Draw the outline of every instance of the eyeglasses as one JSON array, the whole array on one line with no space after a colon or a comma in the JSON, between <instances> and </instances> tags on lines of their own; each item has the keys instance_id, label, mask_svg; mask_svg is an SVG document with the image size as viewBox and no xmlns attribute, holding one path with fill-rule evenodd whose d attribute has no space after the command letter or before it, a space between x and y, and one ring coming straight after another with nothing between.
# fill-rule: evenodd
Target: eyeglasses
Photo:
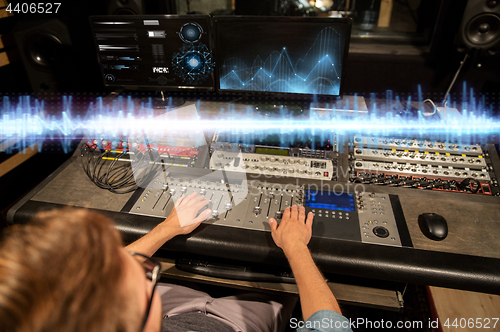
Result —
<instances>
[{"instance_id":1,"label":"eyeglasses","mask_svg":"<svg viewBox=\"0 0 500 332\"><path fill-rule=\"evenodd\" d=\"M140 331L143 331L149 316L150 311L155 290L160 274L161 266L159 262L145 255L133 252L130 252L131 255L134 256L145 270L146 278L151 281L152 290L147 307L146 313L141 327Z\"/></svg>"}]
</instances>

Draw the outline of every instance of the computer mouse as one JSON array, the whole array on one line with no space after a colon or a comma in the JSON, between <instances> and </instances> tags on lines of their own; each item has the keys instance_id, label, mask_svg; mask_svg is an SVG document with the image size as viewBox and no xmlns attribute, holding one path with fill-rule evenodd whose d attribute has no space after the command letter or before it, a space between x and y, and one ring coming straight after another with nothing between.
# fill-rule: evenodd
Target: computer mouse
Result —
<instances>
[{"instance_id":1,"label":"computer mouse","mask_svg":"<svg viewBox=\"0 0 500 332\"><path fill-rule=\"evenodd\" d=\"M431 240L440 241L446 238L448 234L448 228L446 220L440 215L433 213L424 213L418 216L418 223L421 230L424 235Z\"/></svg>"}]
</instances>

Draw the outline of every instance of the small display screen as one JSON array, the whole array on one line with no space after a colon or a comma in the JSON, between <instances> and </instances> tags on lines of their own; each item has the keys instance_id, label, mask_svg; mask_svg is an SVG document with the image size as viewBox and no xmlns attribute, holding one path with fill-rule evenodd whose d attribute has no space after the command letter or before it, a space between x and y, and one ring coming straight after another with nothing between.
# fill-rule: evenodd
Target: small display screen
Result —
<instances>
[{"instance_id":1,"label":"small display screen","mask_svg":"<svg viewBox=\"0 0 500 332\"><path fill-rule=\"evenodd\" d=\"M324 162L312 161L311 163L311 167L316 168L326 169L326 162Z\"/></svg>"},{"instance_id":2,"label":"small display screen","mask_svg":"<svg viewBox=\"0 0 500 332\"><path fill-rule=\"evenodd\" d=\"M268 148L256 147L255 152L255 153L262 154L273 155L277 155L288 156L289 154L289 149L278 149Z\"/></svg>"},{"instance_id":3,"label":"small display screen","mask_svg":"<svg viewBox=\"0 0 500 332\"><path fill-rule=\"evenodd\" d=\"M354 198L352 194L342 193L325 192L314 190L306 190L306 199L305 206L312 208L324 209L346 211L355 211Z\"/></svg>"}]
</instances>

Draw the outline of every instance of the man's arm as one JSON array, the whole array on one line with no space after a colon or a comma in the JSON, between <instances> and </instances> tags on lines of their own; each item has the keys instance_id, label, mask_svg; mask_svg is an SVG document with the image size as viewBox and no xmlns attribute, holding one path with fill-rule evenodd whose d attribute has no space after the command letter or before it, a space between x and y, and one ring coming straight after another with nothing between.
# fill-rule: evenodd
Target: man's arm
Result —
<instances>
[{"instance_id":1,"label":"man's arm","mask_svg":"<svg viewBox=\"0 0 500 332\"><path fill-rule=\"evenodd\" d=\"M283 250L289 262L295 278L298 287L304 321L306 320L316 312L322 310L330 310L335 311L341 314L339 306L334 296L314 262L307 246L310 240L312 233L313 214L309 212L306 222L305 209L302 205L299 209L295 205L290 208L285 209L280 225L278 225L275 219L271 218L269 220L271 227L273 239L278 247Z\"/></svg>"},{"instance_id":2,"label":"man's arm","mask_svg":"<svg viewBox=\"0 0 500 332\"><path fill-rule=\"evenodd\" d=\"M126 247L127 250L137 252L151 257L164 243L178 235L191 233L195 229L205 220L210 216L212 210L206 209L197 216L198 211L210 202L203 196L197 196L196 192L186 197L180 197L176 202L174 208L168 217L154 228L148 233Z\"/></svg>"}]
</instances>

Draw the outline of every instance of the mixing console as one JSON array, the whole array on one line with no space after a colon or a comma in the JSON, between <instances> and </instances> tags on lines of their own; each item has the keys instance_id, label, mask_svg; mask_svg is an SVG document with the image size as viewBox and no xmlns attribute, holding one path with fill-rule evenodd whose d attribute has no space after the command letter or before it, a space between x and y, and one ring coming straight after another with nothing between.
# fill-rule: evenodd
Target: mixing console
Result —
<instances>
[{"instance_id":1,"label":"mixing console","mask_svg":"<svg viewBox=\"0 0 500 332\"><path fill-rule=\"evenodd\" d=\"M400 233L405 231L404 221L398 224L396 215L393 211L400 208L397 196L371 193L341 193L307 189L303 186L257 181L248 181L240 179L219 180L221 172L213 172L199 178L185 178L170 174L166 176L159 174L141 193L139 197L135 196L135 201L129 212L135 214L162 217L166 217L172 210L177 199L195 192L211 200L208 206L212 211L212 216L204 223L262 231L270 231L269 218L275 218L280 222L284 209L293 205L304 206L307 213L312 212L315 216L313 227L313 236L318 237L355 241L372 244L396 246L411 245L401 240Z\"/></svg>"}]
</instances>

